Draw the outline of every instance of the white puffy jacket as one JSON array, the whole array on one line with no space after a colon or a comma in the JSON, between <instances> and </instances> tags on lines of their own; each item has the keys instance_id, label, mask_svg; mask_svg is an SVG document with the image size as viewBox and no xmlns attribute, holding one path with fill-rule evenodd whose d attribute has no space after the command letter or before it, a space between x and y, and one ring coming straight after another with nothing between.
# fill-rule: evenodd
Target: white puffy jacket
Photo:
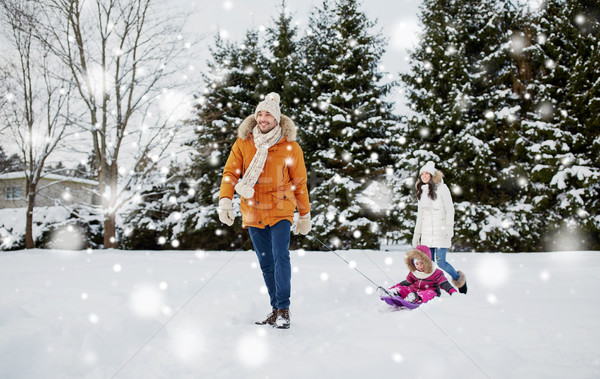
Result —
<instances>
[{"instance_id":1,"label":"white puffy jacket","mask_svg":"<svg viewBox=\"0 0 600 379\"><path fill-rule=\"evenodd\" d=\"M436 185L436 190L437 196L435 200L428 199L428 194L425 185L418 204L418 212L417 219L414 231L412 245L415 246L422 244L432 248L450 248L454 225L454 208L452 198L449 189L443 182L442 176L435 175L432 179Z\"/></svg>"}]
</instances>

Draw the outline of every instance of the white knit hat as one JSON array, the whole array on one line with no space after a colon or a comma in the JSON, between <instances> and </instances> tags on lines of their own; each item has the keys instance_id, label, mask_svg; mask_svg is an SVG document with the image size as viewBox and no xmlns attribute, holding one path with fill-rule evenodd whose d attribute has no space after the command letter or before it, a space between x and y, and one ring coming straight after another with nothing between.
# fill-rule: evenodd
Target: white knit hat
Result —
<instances>
[{"instance_id":1,"label":"white knit hat","mask_svg":"<svg viewBox=\"0 0 600 379\"><path fill-rule=\"evenodd\" d=\"M281 114L279 103L280 103L280 97L276 92L271 92L266 96L264 100L257 105L255 112L255 119L257 119L257 115L259 111L266 111L270 113L274 117L278 124L280 124L280 120Z\"/></svg>"},{"instance_id":2,"label":"white knit hat","mask_svg":"<svg viewBox=\"0 0 600 379\"><path fill-rule=\"evenodd\" d=\"M434 175L436 172L437 171L433 162L432 161L428 161L420 170L419 174L422 174L423 172L427 172L431 174L432 175Z\"/></svg>"}]
</instances>

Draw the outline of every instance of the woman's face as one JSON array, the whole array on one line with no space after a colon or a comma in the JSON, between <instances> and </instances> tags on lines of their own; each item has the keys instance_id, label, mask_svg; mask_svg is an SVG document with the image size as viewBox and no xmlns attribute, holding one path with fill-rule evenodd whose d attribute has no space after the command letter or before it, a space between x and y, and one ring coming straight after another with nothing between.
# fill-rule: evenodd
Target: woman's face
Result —
<instances>
[{"instance_id":1,"label":"woman's face","mask_svg":"<svg viewBox=\"0 0 600 379\"><path fill-rule=\"evenodd\" d=\"M429 172L425 172L425 170L420 176L422 182L426 184L428 184L431 179L431 174Z\"/></svg>"}]
</instances>

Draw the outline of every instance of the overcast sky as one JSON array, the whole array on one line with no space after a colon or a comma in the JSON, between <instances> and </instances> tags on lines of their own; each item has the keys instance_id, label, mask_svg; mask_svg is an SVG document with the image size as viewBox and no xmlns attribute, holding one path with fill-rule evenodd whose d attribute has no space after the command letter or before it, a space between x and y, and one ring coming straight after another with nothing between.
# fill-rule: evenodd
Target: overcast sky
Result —
<instances>
[{"instance_id":1,"label":"overcast sky","mask_svg":"<svg viewBox=\"0 0 600 379\"><path fill-rule=\"evenodd\" d=\"M205 67L205 60L210 57L208 49L217 33L231 41L241 42L247 30L254 28L261 30L272 25L272 20L279 15L281 0L157 0L160 7L167 6L177 8L190 17L185 27L189 35L183 37L194 39L200 35L204 35L199 48L199 56L191 64L195 67L194 71L200 73ZM363 0L361 8L371 20L378 19L375 31L381 31L384 37L388 39L387 50L381 61L383 67L381 71L386 72L396 78L398 73L406 71L408 67L406 48L416 40L417 19L418 7L422 0ZM314 7L322 5L322 0L287 0L286 5L298 27L301 36L307 28L309 11ZM389 97L396 103L396 109L402 108L405 102L398 90ZM17 145L12 143L3 143L3 147L8 154L17 153ZM188 90L192 92L199 90L202 82L191 79ZM64 161L62 154L55 154L50 161Z\"/></svg>"},{"instance_id":2,"label":"overcast sky","mask_svg":"<svg viewBox=\"0 0 600 379\"><path fill-rule=\"evenodd\" d=\"M222 37L235 42L241 42L247 30L254 28L261 30L272 25L272 20L279 15L281 0L158 0L166 3L159 3L162 7L166 4L180 9L190 17L185 26L190 38L204 36L199 47L199 56L193 66L197 68L196 72L201 72L205 67L205 62L210 56L208 49L218 32ZM374 31L380 31L388 41L386 51L381 60L381 71L388 73L395 80L399 72L408 72L408 51L417 41L419 7L423 0L362 0L361 8L367 15L370 20L377 20ZM314 7L322 5L322 0L287 0L286 5L298 27L301 36L307 28L309 11ZM401 88L397 87L391 95L390 100L396 103L396 113L404 114L407 110ZM190 82L191 91L199 91L201 83L197 79ZM528 3L533 7L538 6L541 0L514 0Z\"/></svg>"},{"instance_id":3,"label":"overcast sky","mask_svg":"<svg viewBox=\"0 0 600 379\"><path fill-rule=\"evenodd\" d=\"M272 25L272 19L278 16L281 0L179 0L191 13L189 27L195 30L208 35L204 42L207 46L212 42L215 33L220 32L222 36L234 41L241 42L247 29ZM376 30L381 30L383 34L388 40L387 50L382 59L384 71L394 75L408 70L407 51L417 41L418 27L418 12L422 0L362 0L361 8L371 20L377 20ZM298 25L301 33L307 28L309 9L322 4L322 0L287 0L286 4ZM528 4L534 8L538 7L543 0L512 0L516 3Z\"/></svg>"},{"instance_id":4,"label":"overcast sky","mask_svg":"<svg viewBox=\"0 0 600 379\"><path fill-rule=\"evenodd\" d=\"M220 33L222 37L235 42L241 42L247 30L255 28L260 30L273 25L272 20L279 15L281 0L196 0L192 1L184 0L177 0L182 2L183 7L190 12L187 27L195 34L199 33L206 35L202 42L200 61L197 66L201 71L204 66L204 60L209 58L208 46L212 44L216 33ZM398 73L408 71L408 49L417 41L418 25L417 17L422 0L363 0L360 9L365 12L370 20L377 20L374 31L381 31L383 35L388 41L386 51L381 60L381 71L387 73L390 79L397 79ZM322 5L322 0L286 0L288 11L293 15L293 19L298 25L300 36L307 29L309 12L313 7ZM400 88L396 87L388 99L396 103L396 110L404 113L407 109L405 105L406 100L403 96Z\"/></svg>"},{"instance_id":5,"label":"overcast sky","mask_svg":"<svg viewBox=\"0 0 600 379\"><path fill-rule=\"evenodd\" d=\"M193 2L185 2L195 11L191 16L189 27L201 32L205 32L209 35L204 41L207 45L211 43L215 34L220 33L224 37L237 42L241 42L247 29L272 26L272 19L278 16L281 0L217 0L205 1L197 0ZM385 71L395 75L399 72L407 70L406 50L416 39L418 8L422 0L363 0L361 8L371 20L377 19L377 25L375 30L381 30L383 34L388 40L387 51L383 57L382 62ZM310 9L321 4L322 0L286 0L287 6L298 26L301 34L307 28L308 16Z\"/></svg>"}]
</instances>

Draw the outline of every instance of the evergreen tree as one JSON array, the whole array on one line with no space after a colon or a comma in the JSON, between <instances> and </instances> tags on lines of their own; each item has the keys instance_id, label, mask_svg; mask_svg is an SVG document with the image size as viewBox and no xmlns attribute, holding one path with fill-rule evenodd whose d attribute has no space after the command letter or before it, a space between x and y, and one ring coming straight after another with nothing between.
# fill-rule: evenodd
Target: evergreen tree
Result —
<instances>
[{"instance_id":1,"label":"evergreen tree","mask_svg":"<svg viewBox=\"0 0 600 379\"><path fill-rule=\"evenodd\" d=\"M302 71L302 53L298 39L298 29L293 23L293 18L287 9L285 0L281 0L279 17L273 19L273 26L268 28L266 34L266 43L269 49L270 57L264 75L267 79L265 93L275 92L280 95L282 112L297 123L300 121L300 113L302 108L298 105L307 100L308 95L307 90L308 86L306 77ZM297 125L299 129L303 125Z\"/></svg>"},{"instance_id":2,"label":"evergreen tree","mask_svg":"<svg viewBox=\"0 0 600 379\"><path fill-rule=\"evenodd\" d=\"M14 154L7 156L1 145L0 148L0 173L6 173L10 172L23 171L24 167L22 160L18 154Z\"/></svg>"},{"instance_id":3,"label":"evergreen tree","mask_svg":"<svg viewBox=\"0 0 600 379\"><path fill-rule=\"evenodd\" d=\"M199 236L196 230L197 225L193 223L202 212L199 208L195 198L196 192L194 188L195 181L191 178L185 178L184 174L189 168L184 165L174 163L167 174L156 171L147 179L145 187L140 189L136 196L128 206L127 215L122 224L122 242L124 247L128 249L150 249L154 250L169 249L196 249L205 247L196 240Z\"/></svg>"},{"instance_id":4,"label":"evergreen tree","mask_svg":"<svg viewBox=\"0 0 600 379\"><path fill-rule=\"evenodd\" d=\"M378 71L378 63L383 52L384 42L380 34L369 34L374 24L359 10L357 1L338 1L332 9L327 1L310 16L318 22L312 24L307 36L297 40L297 30L282 1L280 13L266 33L266 48L255 31L249 31L243 44L238 45L216 38L205 80L206 89L198 97L197 116L191 121L196 127L196 137L190 144L195 150L191 166L172 166L169 180L148 188L142 207L132 214L131 225L150 220L165 231L161 236L168 241L176 239L182 248L201 248L219 249L238 248L246 239L243 233L233 236L234 231L240 229L241 217L237 218L234 228L224 228L217 218L216 206L223 165L237 136L236 129L246 116L251 115L264 94L273 91L281 94L282 112L296 121L309 175L309 186L315 231L320 237L339 242L338 247L378 247L381 236L399 220L392 213L393 168L398 154L396 119L391 113L392 105L383 100L395 84L382 84L383 74ZM317 248L323 247L308 239L292 239L298 246ZM136 233L129 231L134 238L128 241L133 247ZM183 182L187 183L187 192L180 189ZM150 242L160 236L151 233ZM172 215L178 215L180 221L174 222ZM190 203L190 192L195 199ZM169 219L160 222L159 217Z\"/></svg>"},{"instance_id":5,"label":"evergreen tree","mask_svg":"<svg viewBox=\"0 0 600 379\"><path fill-rule=\"evenodd\" d=\"M526 52L530 77L525 95L529 106L525 108L517 149L518 157L531 176L528 186L528 201L538 215L541 222L535 233L536 250L565 248L572 249L581 246L596 248L600 245L599 233L600 225L598 196L600 187L600 119L596 116L600 108L600 57L599 52L600 43L599 10L597 1L578 1L548 0L537 14L531 15L531 31L526 42L532 41Z\"/></svg>"},{"instance_id":6,"label":"evergreen tree","mask_svg":"<svg viewBox=\"0 0 600 379\"><path fill-rule=\"evenodd\" d=\"M132 222L144 217L165 230L163 234L167 240L176 240L182 248L201 248L222 249L239 248L247 239L244 233L233 234L241 228L241 217L237 218L233 228L224 228L219 220L216 209L223 166L237 137L237 128L246 117L253 114L256 106L268 92L274 91L281 94L284 114L294 117L293 108L285 105L294 103L294 97L299 93L297 65L299 57L294 40L296 30L292 25L292 19L285 14L285 4L283 1L280 17L274 21L275 26L267 30L267 50L257 31L248 30L243 43L228 42L217 36L211 51L211 60L207 61L208 71L204 76L205 89L197 97L196 117L190 121L196 128L196 136L189 144L194 150L191 165L175 165L171 168L170 177L166 184L153 187L144 196L148 201L132 215ZM165 224L158 219L165 214L178 214L178 221ZM135 231L129 244L133 246L136 242ZM151 241L159 235L152 232ZM239 198L234 198L234 202L239 202ZM266 53L271 52L271 59Z\"/></svg>"},{"instance_id":7,"label":"evergreen tree","mask_svg":"<svg viewBox=\"0 0 600 379\"><path fill-rule=\"evenodd\" d=\"M139 192L139 198L135 198L129 209L126 209L126 216L123 221L121 243L124 249L141 250L160 250L165 246L165 242L171 238L172 228L165 222L169 217L173 210L169 208L167 184L157 179L156 175L146 181L153 184ZM164 242L160 238L164 237ZM173 246L166 245L170 248Z\"/></svg>"},{"instance_id":8,"label":"evergreen tree","mask_svg":"<svg viewBox=\"0 0 600 379\"><path fill-rule=\"evenodd\" d=\"M179 246L190 249L203 248L223 249L238 248L245 239L241 234L233 235L233 229L222 227L216 211L222 170L237 135L237 128L244 118L253 113L265 88L264 68L266 61L259 45L259 36L257 31L248 31L243 42L239 44L228 42L217 36L211 51L212 58L207 62L208 71L204 76L205 91L197 96L197 117L189 122L195 125L196 137L188 143L194 150L191 166L175 165L171 167L170 178L165 185L160 185L151 189L155 202L148 202L148 217L153 220L165 213L178 216L164 225L164 237L168 240L177 240ZM237 219L236 227L241 227L241 220ZM161 208L158 212L155 207Z\"/></svg>"},{"instance_id":9,"label":"evergreen tree","mask_svg":"<svg viewBox=\"0 0 600 379\"><path fill-rule=\"evenodd\" d=\"M395 117L391 113L392 105L384 100L394 84L382 84L383 74L378 67L386 43L380 33L371 32L376 23L369 20L359 8L359 2L355 0L336 0L333 7L325 0L320 8L312 9L307 35L301 40L306 58L304 72L311 85L310 97L300 117L303 127L301 133L309 175L314 233L339 248L379 248L380 237L389 226L391 195L387 180L394 165L396 125ZM305 241L307 248L322 248L317 242Z\"/></svg>"},{"instance_id":10,"label":"evergreen tree","mask_svg":"<svg viewBox=\"0 0 600 379\"><path fill-rule=\"evenodd\" d=\"M597 1L589 0L569 1L566 7L567 13L574 22L573 35L577 52L566 94L572 107L567 112L569 122L565 121L567 129L578 134L577 142L573 148L575 157L573 166L569 173L570 182L579 188L570 190L566 197L571 204L571 212L569 218L582 226L580 230L584 233L581 243L582 247L595 250L600 249L600 116L600 58L600 5Z\"/></svg>"},{"instance_id":11,"label":"evergreen tree","mask_svg":"<svg viewBox=\"0 0 600 379\"><path fill-rule=\"evenodd\" d=\"M215 46L211 50L212 58L208 63L209 72L204 76L205 88L204 92L198 99L197 118L192 121L196 126L196 139L190 143L195 152L191 167L181 173L179 181L184 181L191 177L196 180L195 187L196 209L184 212L181 233L178 237L185 246L196 248L209 246L216 249L239 248L246 238L242 234L233 235L233 231L241 228L241 217L237 218L233 228L224 228L218 219L216 207L219 192L223 166L237 137L237 128L246 117L252 114L264 95L268 81L265 74L267 63L260 41L258 31L251 30L246 33L244 41L240 44L223 41L219 36L215 40Z\"/></svg>"},{"instance_id":12,"label":"evergreen tree","mask_svg":"<svg viewBox=\"0 0 600 379\"><path fill-rule=\"evenodd\" d=\"M307 96L300 103L300 112L298 122L303 126L298 131L299 138L303 142L302 146L305 151L305 158L309 172L309 177L313 177L312 170L313 155L323 143L323 134L329 125L324 124L328 121L315 112L319 105L318 100L321 89L327 83L333 83L335 79L330 72L331 57L335 54L331 52L330 42L334 40L336 34L335 25L335 17L328 1L324 0L320 7L314 7L309 15L308 29L300 42L300 46L303 56L300 67L301 73L305 80L305 88Z\"/></svg>"},{"instance_id":13,"label":"evergreen tree","mask_svg":"<svg viewBox=\"0 0 600 379\"><path fill-rule=\"evenodd\" d=\"M93 180L95 176L94 175L92 170L87 166L81 162L80 162L75 168L71 170L71 176L80 178Z\"/></svg>"},{"instance_id":14,"label":"evergreen tree","mask_svg":"<svg viewBox=\"0 0 600 379\"><path fill-rule=\"evenodd\" d=\"M476 1L472 0L425 0L421 7L422 41L411 54L411 70L401 77L406 86L410 105L415 114L406 123L407 153L402 159L404 167L413 173L412 184L417 178L419 168L429 160L433 160L444 173L453 193L456 213L455 220L454 248L461 250L506 248L507 243L518 241L520 235L512 225L519 217L511 212L515 205L513 201L519 195L518 168L511 164L512 149L516 139L516 112L519 108L519 99L513 90L515 67L510 55L510 39L515 17L509 2L497 0ZM414 186L404 187L407 217L416 218L416 203ZM406 229L406 239L410 241L413 227Z\"/></svg>"}]
</instances>

